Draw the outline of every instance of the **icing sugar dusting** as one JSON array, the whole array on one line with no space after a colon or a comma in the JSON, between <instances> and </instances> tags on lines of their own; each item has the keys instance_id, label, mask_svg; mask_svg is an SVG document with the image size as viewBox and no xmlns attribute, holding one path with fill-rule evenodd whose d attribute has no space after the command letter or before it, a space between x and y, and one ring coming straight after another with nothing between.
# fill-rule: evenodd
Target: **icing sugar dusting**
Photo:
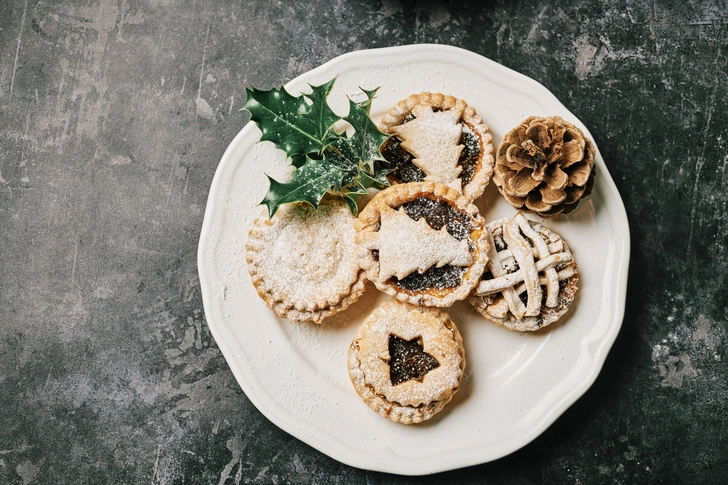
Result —
<instances>
[{"instance_id":1,"label":"icing sugar dusting","mask_svg":"<svg viewBox=\"0 0 728 485\"><path fill-rule=\"evenodd\" d=\"M452 394L462 378L464 363L458 332L447 314L442 310L415 306L394 300L382 304L364 323L356 334L359 347L358 358L365 383L371 386L389 401L405 406L417 406L446 398ZM406 341L421 338L423 350L438 361L438 367L427 372L422 381L411 379L395 385L391 382L389 346L390 334Z\"/></svg>"},{"instance_id":2,"label":"icing sugar dusting","mask_svg":"<svg viewBox=\"0 0 728 485\"><path fill-rule=\"evenodd\" d=\"M440 267L445 265L460 266L469 266L473 259L467 240L459 240L449 234L445 225L438 230L433 229L424 218L414 221L401 207L398 211L384 205L381 215L381 229L377 232L367 233L366 247L379 250L379 279L386 280L394 276L401 280L414 271L421 273L433 266Z\"/></svg>"},{"instance_id":3,"label":"icing sugar dusting","mask_svg":"<svg viewBox=\"0 0 728 485\"><path fill-rule=\"evenodd\" d=\"M400 145L414 155L413 163L427 174L425 180L443 183L461 192L459 176L462 169L458 162L464 146L459 144L462 132L462 126L459 121L462 115L463 107L459 105L449 110L434 112L430 105L416 105L412 111L416 119L400 125L391 127L390 131L404 141Z\"/></svg>"},{"instance_id":4,"label":"icing sugar dusting","mask_svg":"<svg viewBox=\"0 0 728 485\"><path fill-rule=\"evenodd\" d=\"M269 292L274 300L286 307L311 311L337 304L343 296L348 295L359 276L360 269L354 253L354 220L345 204L324 201L317 211L306 204L284 205L270 222L264 218L257 220L248 240L248 258L251 263L251 275L254 271L259 291Z\"/></svg>"}]
</instances>

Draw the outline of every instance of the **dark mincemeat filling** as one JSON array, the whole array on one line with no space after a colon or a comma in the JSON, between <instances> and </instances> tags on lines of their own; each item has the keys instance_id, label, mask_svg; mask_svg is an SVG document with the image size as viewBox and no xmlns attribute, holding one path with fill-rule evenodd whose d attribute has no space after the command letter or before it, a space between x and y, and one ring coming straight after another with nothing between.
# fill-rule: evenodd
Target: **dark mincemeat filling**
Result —
<instances>
[{"instance_id":1,"label":"dark mincemeat filling","mask_svg":"<svg viewBox=\"0 0 728 485\"><path fill-rule=\"evenodd\" d=\"M559 280L559 295L563 295L566 287L568 285L569 279ZM546 286L541 285L542 293L542 298L541 307L546 308L547 291ZM520 300L522 301L524 305L528 305L528 293L525 291L519 295ZM559 302L559 306L563 306L563 298L560 298Z\"/></svg>"},{"instance_id":2,"label":"dark mincemeat filling","mask_svg":"<svg viewBox=\"0 0 728 485\"><path fill-rule=\"evenodd\" d=\"M400 280L395 277L391 277L391 282L396 286L410 292L415 292L427 290L433 288L441 290L458 287L460 285L467 268L458 266L445 265L439 268L433 266L422 273L414 272Z\"/></svg>"},{"instance_id":3,"label":"dark mincemeat filling","mask_svg":"<svg viewBox=\"0 0 728 485\"><path fill-rule=\"evenodd\" d=\"M433 229L438 230L444 225L452 236L459 240L467 239L471 230L471 222L469 216L455 209L447 202L426 196L422 196L401 205L412 220L418 220L424 217L426 221ZM468 267L445 265L439 268L433 266L422 273L414 272L400 280L395 277L390 278L391 283L404 290L411 292L417 292L433 288L442 290L459 286ZM378 251L373 254L378 259Z\"/></svg>"},{"instance_id":4,"label":"dark mincemeat filling","mask_svg":"<svg viewBox=\"0 0 728 485\"><path fill-rule=\"evenodd\" d=\"M383 156L391 165L393 169L388 176L392 182L398 183L417 182L422 182L426 176L424 172L412 162L414 156L401 147L401 140L395 136L391 136L382 147L381 151ZM463 186L468 184L472 180L477 162L481 152L480 143L476 136L469 131L463 130L459 143L464 146L458 162L462 168L460 176ZM409 117L404 120L409 121L415 117Z\"/></svg>"},{"instance_id":5,"label":"dark mincemeat filling","mask_svg":"<svg viewBox=\"0 0 728 485\"><path fill-rule=\"evenodd\" d=\"M440 364L436 359L423 350L423 345L421 336L408 341L390 333L388 347L389 351L390 379L393 385L397 385L404 382L414 379L422 382L424 377L428 372L437 368Z\"/></svg>"},{"instance_id":6,"label":"dark mincemeat filling","mask_svg":"<svg viewBox=\"0 0 728 485\"><path fill-rule=\"evenodd\" d=\"M495 235L493 239L495 244L495 250L499 252L504 250L507 249L507 245L502 235Z\"/></svg>"},{"instance_id":7,"label":"dark mincemeat filling","mask_svg":"<svg viewBox=\"0 0 728 485\"><path fill-rule=\"evenodd\" d=\"M440 230L443 225L445 225L449 234L459 240L464 240L470 235L471 227L471 220L469 216L459 211L446 202L442 200L426 196L422 196L401 205L409 217L414 220L418 220L424 217L427 223L435 230Z\"/></svg>"}]
</instances>

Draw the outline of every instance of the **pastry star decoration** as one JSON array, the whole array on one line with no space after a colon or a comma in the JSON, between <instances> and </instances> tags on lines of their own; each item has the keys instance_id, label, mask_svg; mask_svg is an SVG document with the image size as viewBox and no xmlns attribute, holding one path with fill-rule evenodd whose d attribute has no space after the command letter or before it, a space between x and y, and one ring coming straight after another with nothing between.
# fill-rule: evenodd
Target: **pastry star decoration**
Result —
<instances>
[{"instance_id":1,"label":"pastry star decoration","mask_svg":"<svg viewBox=\"0 0 728 485\"><path fill-rule=\"evenodd\" d=\"M456 106L451 109L435 112L430 105L417 105L412 110L415 119L401 125L391 127L389 131L402 140L401 146L409 152L414 155L413 163L427 174L425 181L433 181L445 184L461 192L461 182L458 177L463 168L457 164L464 145L459 144L463 126L459 123L464 107Z\"/></svg>"},{"instance_id":2,"label":"pastry star decoration","mask_svg":"<svg viewBox=\"0 0 728 485\"><path fill-rule=\"evenodd\" d=\"M421 382L429 371L437 368L440 364L433 356L424 351L422 339L422 335L410 340L406 340L394 335L390 334L389 339L389 354L391 358L387 361L390 366L390 380L394 386L413 379Z\"/></svg>"},{"instance_id":3,"label":"pastry star decoration","mask_svg":"<svg viewBox=\"0 0 728 485\"><path fill-rule=\"evenodd\" d=\"M394 276L401 280L414 271L422 273L433 266L441 267L445 265L460 266L468 266L473 262L467 240L458 240L448 233L444 224L440 230L433 229L423 217L416 221L409 217L401 206L397 211L385 205L381 215L379 232L368 233L363 243L368 249L379 250L379 277L382 282Z\"/></svg>"}]
</instances>

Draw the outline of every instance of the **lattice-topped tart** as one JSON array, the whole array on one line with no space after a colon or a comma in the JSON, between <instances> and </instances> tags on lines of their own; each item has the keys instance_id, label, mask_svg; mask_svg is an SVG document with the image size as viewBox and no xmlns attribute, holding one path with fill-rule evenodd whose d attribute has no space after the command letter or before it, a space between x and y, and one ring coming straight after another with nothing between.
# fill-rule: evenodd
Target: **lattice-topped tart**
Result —
<instances>
[{"instance_id":1,"label":"lattice-topped tart","mask_svg":"<svg viewBox=\"0 0 728 485\"><path fill-rule=\"evenodd\" d=\"M458 300L465 299L480 279L487 260L488 242L483 220L476 206L456 191L442 184L425 182L395 185L379 192L366 206L355 223L360 265L367 273L367 277L382 291L408 303L446 307Z\"/></svg>"},{"instance_id":2,"label":"lattice-topped tart","mask_svg":"<svg viewBox=\"0 0 728 485\"><path fill-rule=\"evenodd\" d=\"M426 93L414 94L396 104L383 118L379 126L382 131L393 135L382 147L382 154L394 168L387 178L392 183L400 183L430 181L442 183L460 192L471 201L480 196L492 175L494 162L492 138L488 127L467 103L448 94Z\"/></svg>"},{"instance_id":3,"label":"lattice-topped tart","mask_svg":"<svg viewBox=\"0 0 728 485\"><path fill-rule=\"evenodd\" d=\"M346 308L362 294L366 286L366 278L357 261L354 239L354 218L344 200L324 198L317 209L306 203L288 204L281 206L274 217L269 220L266 215L256 220L248 236L247 248L247 260L252 282L258 293L278 316L286 318L295 323L310 321L320 323L325 318Z\"/></svg>"},{"instance_id":4,"label":"lattice-topped tart","mask_svg":"<svg viewBox=\"0 0 728 485\"><path fill-rule=\"evenodd\" d=\"M487 225L490 241L488 267L469 301L485 318L512 330L523 331L537 330L556 321L567 312L576 295L578 278L577 266L567 244L560 236L538 222L530 221L520 212L512 219L500 219Z\"/></svg>"},{"instance_id":5,"label":"lattice-topped tart","mask_svg":"<svg viewBox=\"0 0 728 485\"><path fill-rule=\"evenodd\" d=\"M455 324L444 310L434 308L420 307L390 299L379 307L360 326L348 350L348 365L350 378L357 392L367 405L381 415L393 421L408 424L417 423L431 418L450 402L460 383L465 365L464 349L461 336Z\"/></svg>"}]
</instances>

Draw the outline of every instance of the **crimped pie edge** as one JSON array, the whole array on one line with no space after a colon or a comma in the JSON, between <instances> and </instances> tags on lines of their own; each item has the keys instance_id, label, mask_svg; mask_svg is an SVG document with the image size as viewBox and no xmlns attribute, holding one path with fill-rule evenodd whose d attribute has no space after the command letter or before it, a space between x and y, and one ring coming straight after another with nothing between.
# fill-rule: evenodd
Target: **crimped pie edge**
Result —
<instances>
[{"instance_id":1,"label":"crimped pie edge","mask_svg":"<svg viewBox=\"0 0 728 485\"><path fill-rule=\"evenodd\" d=\"M405 424L415 424L429 419L439 412L452 400L462 381L466 364L462 337L455 323L446 311L442 309L413 305L393 299L383 303L369 315L358 329L356 334L349 347L347 354L349 377L357 393L360 397L369 407L382 416L393 421ZM371 324L376 322L378 318L396 315L402 312L418 312L428 315L428 319L434 318L438 323L427 322L426 325L440 324L451 332L457 351L459 374L457 384L450 389L440 390L439 399L415 406L409 405L403 405L395 401L390 401L383 395L377 392L361 365L359 357L360 345L361 340L366 338Z\"/></svg>"},{"instance_id":2,"label":"crimped pie edge","mask_svg":"<svg viewBox=\"0 0 728 485\"><path fill-rule=\"evenodd\" d=\"M400 125L416 105L429 105L440 110L447 110L459 105L464 106L462 119L479 138L481 151L477 166L470 181L463 188L463 195L472 201L481 196L493 175L495 164L495 150L492 139L492 135L488 126L475 110L464 101L453 96L440 93L423 92L418 94L413 94L395 104L382 119L379 124L379 130L387 134L392 126Z\"/></svg>"},{"instance_id":3,"label":"crimped pie edge","mask_svg":"<svg viewBox=\"0 0 728 485\"><path fill-rule=\"evenodd\" d=\"M360 266L367 274L367 278L381 291L402 301L417 305L448 307L457 301L465 299L480 280L487 263L488 237L484 221L476 206L456 190L436 182L411 182L391 186L376 194L361 212L355 223L358 258ZM372 255L372 251L360 243L360 233L367 231L374 231L380 220L382 205L396 208L407 202L429 194L447 201L457 210L470 216L479 227L470 232L480 232L475 239L470 239L476 246L473 252L474 261L463 276L460 285L447 291L442 297L425 293L411 294L386 282L378 281L379 263Z\"/></svg>"}]
</instances>

